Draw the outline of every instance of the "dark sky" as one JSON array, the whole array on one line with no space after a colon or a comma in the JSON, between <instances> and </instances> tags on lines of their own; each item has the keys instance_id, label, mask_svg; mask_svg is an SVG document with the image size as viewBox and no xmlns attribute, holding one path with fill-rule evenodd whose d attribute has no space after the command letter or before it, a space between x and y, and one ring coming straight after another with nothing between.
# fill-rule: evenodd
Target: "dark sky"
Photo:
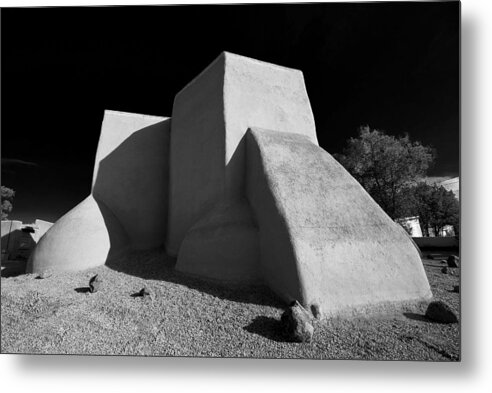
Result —
<instances>
[{"instance_id":1,"label":"dark sky","mask_svg":"<svg viewBox=\"0 0 492 393\"><path fill-rule=\"evenodd\" d=\"M48 8L1 9L1 122L2 184L16 189L16 197L11 218L30 222L37 218L54 221L90 194L93 166L104 108L108 109L165 116L171 116L174 95L224 50L303 71L315 119L320 145L330 153L341 152L348 138L356 136L359 125L367 125L397 135L408 133L412 139L434 147L438 155L436 163L430 174L435 176L458 175L459 167L459 2L380 3L180 6Z\"/></svg>"}]
</instances>

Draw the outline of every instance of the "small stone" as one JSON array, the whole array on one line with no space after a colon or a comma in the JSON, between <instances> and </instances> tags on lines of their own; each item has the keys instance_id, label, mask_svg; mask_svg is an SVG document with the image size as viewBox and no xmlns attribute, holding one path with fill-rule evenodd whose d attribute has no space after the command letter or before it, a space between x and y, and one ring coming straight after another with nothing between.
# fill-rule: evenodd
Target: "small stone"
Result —
<instances>
[{"instance_id":1,"label":"small stone","mask_svg":"<svg viewBox=\"0 0 492 393\"><path fill-rule=\"evenodd\" d=\"M141 289L137 294L137 296L143 297L150 296L150 293L145 287Z\"/></svg>"},{"instance_id":2,"label":"small stone","mask_svg":"<svg viewBox=\"0 0 492 393\"><path fill-rule=\"evenodd\" d=\"M454 268L458 268L459 266L459 257L452 255L450 255L447 260L448 267Z\"/></svg>"},{"instance_id":3,"label":"small stone","mask_svg":"<svg viewBox=\"0 0 492 393\"><path fill-rule=\"evenodd\" d=\"M311 315L295 300L288 309L282 314L281 322L285 333L289 340L300 342L310 342L315 329L311 323Z\"/></svg>"},{"instance_id":4,"label":"small stone","mask_svg":"<svg viewBox=\"0 0 492 393\"><path fill-rule=\"evenodd\" d=\"M441 323L455 323L459 321L456 315L449 306L445 303L441 301L434 301L429 304L425 316L429 319Z\"/></svg>"},{"instance_id":5,"label":"small stone","mask_svg":"<svg viewBox=\"0 0 492 393\"><path fill-rule=\"evenodd\" d=\"M98 277L97 273L96 275L91 278L89 282L89 291L90 293L94 293L98 291L100 288L102 283L102 279Z\"/></svg>"},{"instance_id":6,"label":"small stone","mask_svg":"<svg viewBox=\"0 0 492 393\"><path fill-rule=\"evenodd\" d=\"M448 266L447 268L446 266L442 268L441 271L443 274L448 274Z\"/></svg>"},{"instance_id":7,"label":"small stone","mask_svg":"<svg viewBox=\"0 0 492 393\"><path fill-rule=\"evenodd\" d=\"M40 279L46 279L52 276L53 273L50 271L44 271L42 272L35 278Z\"/></svg>"},{"instance_id":8,"label":"small stone","mask_svg":"<svg viewBox=\"0 0 492 393\"><path fill-rule=\"evenodd\" d=\"M441 260L441 264L447 264L447 260Z\"/></svg>"},{"instance_id":9,"label":"small stone","mask_svg":"<svg viewBox=\"0 0 492 393\"><path fill-rule=\"evenodd\" d=\"M311 311L315 319L321 319L322 316L322 312L320 306L317 304L312 304L311 307Z\"/></svg>"}]
</instances>

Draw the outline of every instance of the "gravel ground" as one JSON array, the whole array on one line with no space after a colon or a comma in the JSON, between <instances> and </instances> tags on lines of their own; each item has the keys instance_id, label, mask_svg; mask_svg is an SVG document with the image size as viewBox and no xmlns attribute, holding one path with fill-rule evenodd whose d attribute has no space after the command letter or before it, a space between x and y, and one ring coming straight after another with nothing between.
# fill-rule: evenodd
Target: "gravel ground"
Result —
<instances>
[{"instance_id":1,"label":"gravel ground","mask_svg":"<svg viewBox=\"0 0 492 393\"><path fill-rule=\"evenodd\" d=\"M355 318L339 318L315 323L315 332L311 343L287 343L278 324L284 307L269 290L263 287L240 287L228 288L182 275L172 269L174 261L160 252L148 252L129 255L112 265L77 273L54 274L41 280L35 275L22 275L1 278L1 353L12 353L122 355L226 357L340 359L457 361L460 357L460 324L436 324L424 318L425 306L413 313L396 313ZM422 259L435 299L446 301L459 316L459 293L453 292L453 286L459 284L459 269L449 269L454 274L444 274L440 271L445 264L438 260ZM93 294L87 291L89 279L97 273L103 280L101 290ZM142 298L133 295L145 286L152 296Z\"/></svg>"}]
</instances>

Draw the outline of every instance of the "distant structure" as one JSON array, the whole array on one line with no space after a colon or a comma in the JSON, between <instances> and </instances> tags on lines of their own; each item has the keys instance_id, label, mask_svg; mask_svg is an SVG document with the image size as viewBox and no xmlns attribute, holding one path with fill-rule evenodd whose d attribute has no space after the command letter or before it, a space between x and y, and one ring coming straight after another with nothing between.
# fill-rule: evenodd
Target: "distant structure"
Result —
<instances>
[{"instance_id":1,"label":"distant structure","mask_svg":"<svg viewBox=\"0 0 492 393\"><path fill-rule=\"evenodd\" d=\"M39 242L28 263L27 272L40 272L46 269L74 271L105 264L129 249L150 249L164 244L168 253L177 257L176 269L189 274L225 282L265 283L287 302L297 300L307 307L316 306L324 310L325 316L395 304L406 304L429 299L432 295L418 252L401 226L391 220L362 187L332 156L318 146L314 120L302 72L225 52L176 95L171 118L167 118L109 111L105 112L95 163L91 194L56 223Z\"/></svg>"},{"instance_id":2,"label":"distant structure","mask_svg":"<svg viewBox=\"0 0 492 393\"><path fill-rule=\"evenodd\" d=\"M421 229L419 216L414 216L412 217L408 217L397 219L396 218L396 222L403 226L403 227L411 237L422 237L422 231Z\"/></svg>"},{"instance_id":3,"label":"distant structure","mask_svg":"<svg viewBox=\"0 0 492 393\"><path fill-rule=\"evenodd\" d=\"M24 224L20 221L12 220L1 220L1 245L2 261L21 259L27 260L38 241L48 230L53 224L44 220L36 219L34 224Z\"/></svg>"},{"instance_id":4,"label":"distant structure","mask_svg":"<svg viewBox=\"0 0 492 393\"><path fill-rule=\"evenodd\" d=\"M452 191L458 201L459 201L460 197L460 177L454 177L449 179L441 181L437 184L443 187L448 191ZM438 234L434 233L433 228L429 228L430 236L439 236L444 237L455 236L455 232L453 226L447 224Z\"/></svg>"},{"instance_id":5,"label":"distant structure","mask_svg":"<svg viewBox=\"0 0 492 393\"><path fill-rule=\"evenodd\" d=\"M460 177L427 177L423 181L430 185L442 186L448 191L452 191L456 198L459 200L460 182Z\"/></svg>"},{"instance_id":6,"label":"distant structure","mask_svg":"<svg viewBox=\"0 0 492 393\"><path fill-rule=\"evenodd\" d=\"M442 186L447 190L452 191L456 198L459 200L460 181L459 177L455 177L441 182L438 184Z\"/></svg>"},{"instance_id":7,"label":"distant structure","mask_svg":"<svg viewBox=\"0 0 492 393\"><path fill-rule=\"evenodd\" d=\"M411 217L407 217L394 220L401 225L407 232L410 236L414 237L423 237L419 216L415 216ZM436 234L433 227L428 228L429 237L450 237L455 236L454 229L452 225L446 225Z\"/></svg>"},{"instance_id":8,"label":"distant structure","mask_svg":"<svg viewBox=\"0 0 492 393\"><path fill-rule=\"evenodd\" d=\"M448 191L452 191L456 198L459 200L459 196L460 184L459 177L450 178L442 177L429 177L423 180L430 185L442 186ZM395 221L401 224L412 237L422 237L423 235L420 224L420 220L419 216L415 216L411 217L400 218ZM428 230L430 237L448 237L455 236L453 225L446 225L438 234L434 233L434 228L428 228Z\"/></svg>"}]
</instances>

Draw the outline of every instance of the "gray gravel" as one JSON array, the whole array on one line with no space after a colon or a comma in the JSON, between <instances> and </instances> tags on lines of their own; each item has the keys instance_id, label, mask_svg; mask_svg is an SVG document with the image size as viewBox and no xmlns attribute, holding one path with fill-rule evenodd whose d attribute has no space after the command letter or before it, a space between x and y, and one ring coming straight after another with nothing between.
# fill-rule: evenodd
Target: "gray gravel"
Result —
<instances>
[{"instance_id":1,"label":"gray gravel","mask_svg":"<svg viewBox=\"0 0 492 393\"><path fill-rule=\"evenodd\" d=\"M173 270L174 260L159 252L133 253L112 265L77 273L54 274L42 280L36 279L36 275L23 275L1 279L1 353L23 353L169 356L283 358L457 361L460 355L460 324L441 324L425 319L425 304L415 313L396 313L355 318L342 318L313 322L315 329L312 341L308 343L286 342L279 324L284 305L266 288L261 286L230 288L181 275ZM440 261L424 259L423 262L436 300L443 300L459 315L460 294L453 291L454 286L459 284L459 269L450 269L455 274L442 274ZM87 291L88 280L96 274L103 279L97 293ZM145 286L151 296L132 296Z\"/></svg>"}]
</instances>

